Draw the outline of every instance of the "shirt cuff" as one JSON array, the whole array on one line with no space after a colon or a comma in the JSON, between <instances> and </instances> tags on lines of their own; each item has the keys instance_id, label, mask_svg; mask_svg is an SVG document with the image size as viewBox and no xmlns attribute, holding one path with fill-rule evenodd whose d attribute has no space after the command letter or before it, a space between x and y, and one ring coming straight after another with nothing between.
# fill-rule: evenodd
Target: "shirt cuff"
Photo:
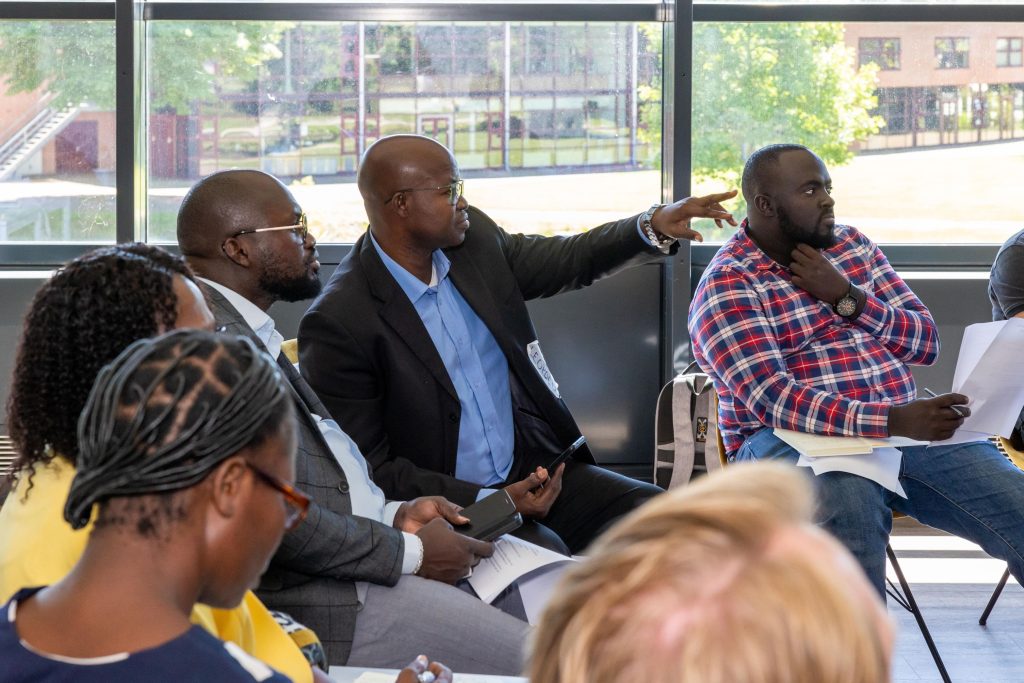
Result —
<instances>
[{"instance_id":1,"label":"shirt cuff","mask_svg":"<svg viewBox=\"0 0 1024 683\"><path fill-rule=\"evenodd\" d=\"M861 402L853 407L855 431L857 435L870 438L886 438L890 436L888 425L889 412L890 404Z\"/></svg>"},{"instance_id":2,"label":"shirt cuff","mask_svg":"<svg viewBox=\"0 0 1024 683\"><path fill-rule=\"evenodd\" d=\"M393 501L386 504L384 508L382 522L389 526L394 526L394 520L397 514L398 509L404 504L402 501Z\"/></svg>"},{"instance_id":3,"label":"shirt cuff","mask_svg":"<svg viewBox=\"0 0 1024 683\"><path fill-rule=\"evenodd\" d=\"M638 233L645 244L658 250L665 254L670 253L671 248L675 241L664 244L660 244L652 241L641 226L641 218L643 214L639 218L638 216L636 224Z\"/></svg>"},{"instance_id":4,"label":"shirt cuff","mask_svg":"<svg viewBox=\"0 0 1024 683\"><path fill-rule=\"evenodd\" d=\"M413 574L419 569L422 562L423 554L423 547L422 542L417 535L404 532L402 532L404 539L404 556L402 566L402 574L407 575Z\"/></svg>"},{"instance_id":5,"label":"shirt cuff","mask_svg":"<svg viewBox=\"0 0 1024 683\"><path fill-rule=\"evenodd\" d=\"M501 489L485 488L481 488L478 492L476 499L476 503Z\"/></svg>"}]
</instances>

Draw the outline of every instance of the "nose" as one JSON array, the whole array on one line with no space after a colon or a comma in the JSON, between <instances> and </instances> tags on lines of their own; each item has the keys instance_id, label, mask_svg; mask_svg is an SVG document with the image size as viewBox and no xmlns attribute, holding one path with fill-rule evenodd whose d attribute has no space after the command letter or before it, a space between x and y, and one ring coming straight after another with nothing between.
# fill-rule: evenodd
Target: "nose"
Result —
<instances>
[{"instance_id":1,"label":"nose","mask_svg":"<svg viewBox=\"0 0 1024 683\"><path fill-rule=\"evenodd\" d=\"M308 249L315 249L317 242L316 238L311 231L307 231L304 241L304 247Z\"/></svg>"},{"instance_id":2,"label":"nose","mask_svg":"<svg viewBox=\"0 0 1024 683\"><path fill-rule=\"evenodd\" d=\"M823 206L827 208L832 208L835 204L835 199L831 195L826 193L825 198L823 202Z\"/></svg>"},{"instance_id":3,"label":"nose","mask_svg":"<svg viewBox=\"0 0 1024 683\"><path fill-rule=\"evenodd\" d=\"M456 204L456 208L460 210L465 210L468 206L468 202L465 198L464 194L460 194L457 200Z\"/></svg>"}]
</instances>

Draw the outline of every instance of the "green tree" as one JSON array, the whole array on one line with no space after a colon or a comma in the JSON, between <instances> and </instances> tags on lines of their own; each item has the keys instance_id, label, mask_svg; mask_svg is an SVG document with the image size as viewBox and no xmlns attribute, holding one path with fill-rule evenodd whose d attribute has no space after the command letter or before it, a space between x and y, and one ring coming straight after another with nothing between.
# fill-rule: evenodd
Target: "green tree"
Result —
<instances>
[{"instance_id":1,"label":"green tree","mask_svg":"<svg viewBox=\"0 0 1024 683\"><path fill-rule=\"evenodd\" d=\"M248 81L256 78L259 67L269 60L280 58L279 40L289 24L278 22L170 22L149 23L148 40L174 49L150 50L147 64L151 107L155 110L188 112L195 101L216 101L221 87L226 80ZM115 46L113 22L81 21L13 21L0 23L0 75L9 93L31 92L44 88L55 95L55 102L62 104L87 103L98 108L113 109L115 105Z\"/></svg>"},{"instance_id":2,"label":"green tree","mask_svg":"<svg viewBox=\"0 0 1024 683\"><path fill-rule=\"evenodd\" d=\"M838 23L795 23L721 24L697 23L694 28L693 170L696 175L735 181L747 156L762 145L780 142L802 143L815 151L826 163L843 164L853 157L852 145L879 130L882 120L870 112L878 105L875 96L877 66L869 65L855 69L853 52L843 42L843 26Z\"/></svg>"},{"instance_id":3,"label":"green tree","mask_svg":"<svg viewBox=\"0 0 1024 683\"><path fill-rule=\"evenodd\" d=\"M853 52L843 43L843 28L841 23L695 23L694 28L694 47L692 168L696 181L717 178L735 187L747 156L761 146L779 142L797 142L813 149L829 164L843 164L853 156L852 145L878 131L883 119L871 113L877 105L875 95L877 67L872 64L855 69ZM646 142L657 144L661 128L661 74L659 69L651 83L639 86L642 132ZM646 24L640 27L652 51L661 49L661 26Z\"/></svg>"}]
</instances>

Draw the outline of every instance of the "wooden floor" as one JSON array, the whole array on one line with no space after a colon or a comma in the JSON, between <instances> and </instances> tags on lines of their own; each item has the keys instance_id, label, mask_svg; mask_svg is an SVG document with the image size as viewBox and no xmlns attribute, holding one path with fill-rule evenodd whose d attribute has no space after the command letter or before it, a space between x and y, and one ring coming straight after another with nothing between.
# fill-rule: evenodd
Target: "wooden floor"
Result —
<instances>
[{"instance_id":1,"label":"wooden floor","mask_svg":"<svg viewBox=\"0 0 1024 683\"><path fill-rule=\"evenodd\" d=\"M944 661L951 680L957 683L1024 683L1024 590L1011 578L984 628L977 621L1006 565L990 558L975 546L965 541L919 526L911 520L897 520L892 541L893 546ZM931 656L912 616L890 599L889 611L898 624L898 636L893 675L896 683L941 680Z\"/></svg>"}]
</instances>

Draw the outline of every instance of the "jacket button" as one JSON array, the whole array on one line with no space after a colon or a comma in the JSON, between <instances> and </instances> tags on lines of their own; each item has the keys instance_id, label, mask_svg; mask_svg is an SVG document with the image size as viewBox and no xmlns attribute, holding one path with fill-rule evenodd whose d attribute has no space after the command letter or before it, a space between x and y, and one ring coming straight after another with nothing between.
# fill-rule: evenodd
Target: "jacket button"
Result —
<instances>
[{"instance_id":1,"label":"jacket button","mask_svg":"<svg viewBox=\"0 0 1024 683\"><path fill-rule=\"evenodd\" d=\"M453 412L449 414L449 421L454 422L458 421L458 415Z\"/></svg>"},{"instance_id":2,"label":"jacket button","mask_svg":"<svg viewBox=\"0 0 1024 683\"><path fill-rule=\"evenodd\" d=\"M349 485L347 481L340 481L337 487L340 492L344 494L348 493L350 489Z\"/></svg>"}]
</instances>

